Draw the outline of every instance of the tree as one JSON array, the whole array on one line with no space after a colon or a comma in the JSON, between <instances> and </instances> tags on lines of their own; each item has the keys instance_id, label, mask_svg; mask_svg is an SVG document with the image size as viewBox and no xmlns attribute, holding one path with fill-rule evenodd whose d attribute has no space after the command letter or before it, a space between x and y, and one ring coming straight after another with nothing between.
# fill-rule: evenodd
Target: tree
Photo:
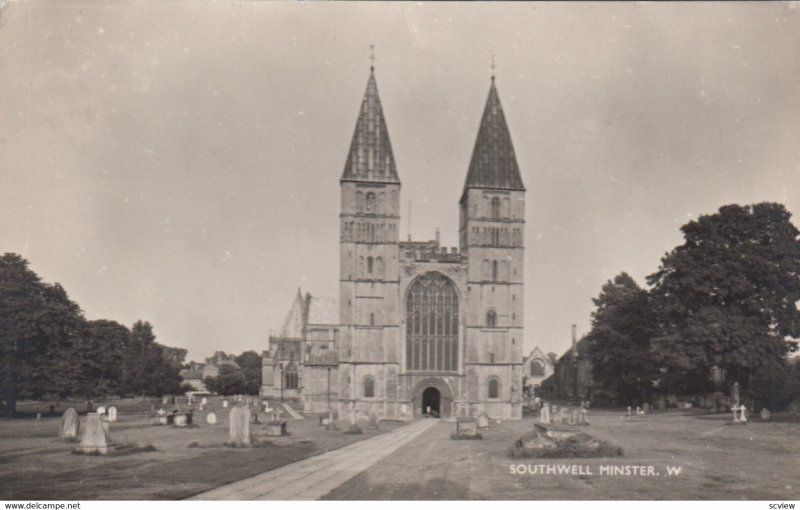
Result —
<instances>
[{"instance_id":1,"label":"tree","mask_svg":"<svg viewBox=\"0 0 800 510\"><path fill-rule=\"evenodd\" d=\"M83 325L83 315L78 305L71 301L62 287L57 284L45 284L29 267L29 262L17 254L7 253L0 257L0 357L3 361L0 367L0 378L3 388L3 411L7 414L15 414L17 398L39 398L48 392L63 396L70 393L76 385L79 369L73 347Z\"/></svg>"},{"instance_id":2,"label":"tree","mask_svg":"<svg viewBox=\"0 0 800 510\"><path fill-rule=\"evenodd\" d=\"M105 395L119 394L123 393L124 385L122 366L124 362L126 348L128 347L130 332L127 327L114 321L104 320L95 320L86 322L85 332L77 347L79 356L82 362L80 386L77 393L89 398Z\"/></svg>"},{"instance_id":3,"label":"tree","mask_svg":"<svg viewBox=\"0 0 800 510\"><path fill-rule=\"evenodd\" d=\"M738 381L746 387L755 370L769 362L782 362L787 353L797 348L795 340L800 334L800 310L796 307L800 296L800 233L790 220L791 214L780 204L763 203L750 206L729 205L682 226L685 242L664 256L659 271L648 277L660 313L658 338L654 342L654 350L664 363L670 383L678 390L699 391L710 388L709 373L712 367L723 368L729 381Z\"/></svg>"},{"instance_id":4,"label":"tree","mask_svg":"<svg viewBox=\"0 0 800 510\"><path fill-rule=\"evenodd\" d=\"M593 314L592 329L587 336L589 344L589 355L592 362L593 379L603 387L622 400L629 401L634 398L639 398L641 403L648 400L650 392L659 379L659 371L650 349L651 341L656 332L655 314L652 308L648 292L640 288L637 284L627 273L623 272L604 285L597 299L592 299L597 308Z\"/></svg>"},{"instance_id":5,"label":"tree","mask_svg":"<svg viewBox=\"0 0 800 510\"><path fill-rule=\"evenodd\" d=\"M239 394L244 393L244 386L241 371L230 365L222 365L219 369L219 373L217 377L208 377L204 379L204 383L210 391L223 395Z\"/></svg>"},{"instance_id":6,"label":"tree","mask_svg":"<svg viewBox=\"0 0 800 510\"><path fill-rule=\"evenodd\" d=\"M243 352L243 353L235 358L236 363L240 366L243 383L243 393L251 395L258 395L261 385L262 377L262 362L261 357L253 350Z\"/></svg>"},{"instance_id":7,"label":"tree","mask_svg":"<svg viewBox=\"0 0 800 510\"><path fill-rule=\"evenodd\" d=\"M131 330L123 364L124 380L124 388L128 394L151 395L156 396L180 391L181 378L179 374L183 357L185 357L185 349L166 348L156 342L151 323L139 321L135 322Z\"/></svg>"}]
</instances>

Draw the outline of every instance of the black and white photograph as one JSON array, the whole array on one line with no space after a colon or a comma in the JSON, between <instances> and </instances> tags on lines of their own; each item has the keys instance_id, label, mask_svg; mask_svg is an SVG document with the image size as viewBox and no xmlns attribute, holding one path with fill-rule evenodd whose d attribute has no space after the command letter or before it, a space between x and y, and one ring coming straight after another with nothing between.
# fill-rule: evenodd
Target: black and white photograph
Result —
<instances>
[{"instance_id":1,"label":"black and white photograph","mask_svg":"<svg viewBox=\"0 0 800 510\"><path fill-rule=\"evenodd\" d=\"M191 507L260 501L392 501L573 503L747 502L760 509L792 509L800 493L800 2L342 2L186 0L0 0L0 499L8 510L78 510L180 501Z\"/></svg>"}]
</instances>

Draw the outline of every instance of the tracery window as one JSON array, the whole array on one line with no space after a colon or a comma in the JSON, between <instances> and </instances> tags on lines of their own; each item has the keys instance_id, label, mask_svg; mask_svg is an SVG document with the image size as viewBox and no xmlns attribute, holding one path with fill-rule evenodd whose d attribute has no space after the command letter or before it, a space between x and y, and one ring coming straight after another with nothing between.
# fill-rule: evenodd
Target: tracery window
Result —
<instances>
[{"instance_id":1,"label":"tracery window","mask_svg":"<svg viewBox=\"0 0 800 510\"><path fill-rule=\"evenodd\" d=\"M459 301L454 283L439 272L429 272L413 282L408 291L406 307L406 326L407 330L406 347L406 365L409 370L432 371L457 371L458 349Z\"/></svg>"},{"instance_id":2,"label":"tracery window","mask_svg":"<svg viewBox=\"0 0 800 510\"><path fill-rule=\"evenodd\" d=\"M284 389L298 389L298 375L296 366L291 362L288 366L287 364L284 374Z\"/></svg>"}]
</instances>

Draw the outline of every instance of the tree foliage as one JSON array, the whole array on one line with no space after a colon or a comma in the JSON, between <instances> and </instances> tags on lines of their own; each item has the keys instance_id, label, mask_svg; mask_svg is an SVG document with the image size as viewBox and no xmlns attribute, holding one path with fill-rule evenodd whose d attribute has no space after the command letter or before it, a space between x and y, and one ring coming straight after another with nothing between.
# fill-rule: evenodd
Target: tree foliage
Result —
<instances>
[{"instance_id":1,"label":"tree foliage","mask_svg":"<svg viewBox=\"0 0 800 510\"><path fill-rule=\"evenodd\" d=\"M622 399L627 400L638 398L644 401L652 389L659 381L659 370L650 350L650 344L656 330L656 323L648 292L640 288L628 274L623 272L604 285L598 298L593 300L597 308L593 314L592 329L587 336L589 341L589 353L592 360L593 379Z\"/></svg>"},{"instance_id":2,"label":"tree foliage","mask_svg":"<svg viewBox=\"0 0 800 510\"><path fill-rule=\"evenodd\" d=\"M235 358L236 363L238 364L241 370L242 380L242 393L253 395L258 395L262 382L262 361L261 356L254 351L250 350L244 352Z\"/></svg>"},{"instance_id":3,"label":"tree foliage","mask_svg":"<svg viewBox=\"0 0 800 510\"><path fill-rule=\"evenodd\" d=\"M45 284L29 267L29 263L17 254L7 253L0 258L0 379L2 383L2 412L9 414L15 413L17 399L63 398L72 396L86 398L114 394L139 394L156 395L177 391L180 383L179 370L186 353L183 349L169 348L156 344L151 325L138 321L130 332L124 325L108 320L87 321L78 305L70 299L60 284Z\"/></svg>"},{"instance_id":4,"label":"tree foliage","mask_svg":"<svg viewBox=\"0 0 800 510\"><path fill-rule=\"evenodd\" d=\"M754 371L767 362L782 362L787 353L796 349L797 343L786 339L800 337L800 312L797 307L800 296L800 233L790 220L790 213L781 204L763 203L750 206L728 205L715 214L703 216L681 227L686 242L663 257L660 270L647 278L660 313L660 331L653 348L666 368L673 384L679 381L696 388L710 385L708 374L713 366L723 368L729 380L735 380L746 386Z\"/></svg>"}]
</instances>

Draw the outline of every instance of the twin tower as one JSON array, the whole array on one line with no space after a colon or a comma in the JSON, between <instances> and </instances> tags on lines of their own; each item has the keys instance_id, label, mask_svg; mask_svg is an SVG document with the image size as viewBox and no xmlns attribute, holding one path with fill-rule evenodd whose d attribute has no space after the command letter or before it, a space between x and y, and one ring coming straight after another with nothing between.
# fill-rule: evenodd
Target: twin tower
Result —
<instances>
[{"instance_id":1,"label":"twin tower","mask_svg":"<svg viewBox=\"0 0 800 510\"><path fill-rule=\"evenodd\" d=\"M337 356L335 389L340 412L350 408L388 418L410 419L427 414L435 416L477 416L483 412L494 418L521 418L524 308L523 304L525 190L497 90L492 79L460 202L459 249L441 247L438 240L421 242L399 239L401 184L373 70L368 81L341 181L339 322L335 345Z\"/></svg>"}]
</instances>

